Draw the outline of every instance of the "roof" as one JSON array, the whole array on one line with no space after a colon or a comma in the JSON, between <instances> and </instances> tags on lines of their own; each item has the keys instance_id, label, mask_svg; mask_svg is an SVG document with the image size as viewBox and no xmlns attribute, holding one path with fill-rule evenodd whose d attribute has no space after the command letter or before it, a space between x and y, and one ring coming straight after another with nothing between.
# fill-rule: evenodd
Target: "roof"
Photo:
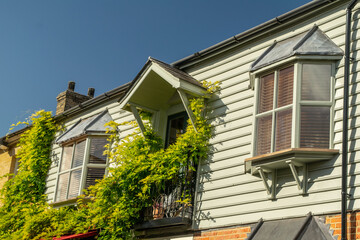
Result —
<instances>
[{"instance_id":1,"label":"roof","mask_svg":"<svg viewBox=\"0 0 360 240\"><path fill-rule=\"evenodd\" d=\"M304 5L286 13L272 19L266 22L248 30L238 34L223 41L191 55L172 63L171 65L180 67L180 68L194 64L196 61L211 55L219 53L223 51L240 45L252 40L256 38L267 34L271 31L288 23L292 23L296 19L307 17L306 14L310 12L314 12L319 11L326 7L342 1L347 3L348 1L341 0L314 0Z\"/></svg>"},{"instance_id":2,"label":"roof","mask_svg":"<svg viewBox=\"0 0 360 240\"><path fill-rule=\"evenodd\" d=\"M79 120L76 124L63 134L56 140L56 143L62 143L66 142L83 135L100 133L104 133L106 132L106 128L104 125L109 122L113 120L107 110L106 111L91 117L83 120Z\"/></svg>"},{"instance_id":3,"label":"roof","mask_svg":"<svg viewBox=\"0 0 360 240\"><path fill-rule=\"evenodd\" d=\"M163 62L151 57L149 57L149 61L157 64L169 73L175 77L190 83L198 86L203 87L200 83L200 82L187 73L175 67Z\"/></svg>"},{"instance_id":4,"label":"roof","mask_svg":"<svg viewBox=\"0 0 360 240\"><path fill-rule=\"evenodd\" d=\"M248 240L259 240L268 239L268 236L271 236L271 238L279 240L287 240L291 239L298 240L333 240L335 239L330 232L329 226L325 224L321 218L312 216L310 213L307 217L287 219L283 219L281 220L264 222L260 221L259 222L247 239Z\"/></svg>"},{"instance_id":5,"label":"roof","mask_svg":"<svg viewBox=\"0 0 360 240\"><path fill-rule=\"evenodd\" d=\"M275 41L273 45L268 48L251 66L250 71L254 71L258 69L279 61L292 56L299 55L310 55L333 56L341 56L345 53L324 33L315 25L312 29L307 32L298 35L279 42Z\"/></svg>"}]
</instances>

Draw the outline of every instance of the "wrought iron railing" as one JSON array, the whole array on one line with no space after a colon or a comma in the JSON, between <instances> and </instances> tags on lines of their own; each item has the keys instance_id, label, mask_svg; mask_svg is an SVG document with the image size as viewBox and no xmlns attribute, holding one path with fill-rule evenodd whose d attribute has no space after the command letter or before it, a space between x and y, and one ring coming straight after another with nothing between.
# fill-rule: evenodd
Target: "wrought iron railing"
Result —
<instances>
[{"instance_id":1,"label":"wrought iron railing","mask_svg":"<svg viewBox=\"0 0 360 240\"><path fill-rule=\"evenodd\" d=\"M191 219L192 217L193 208L195 191L196 177L196 171L195 173L196 166L192 163L189 159L186 166L182 167L177 177L167 182L162 186L153 190L157 193L155 198L153 199L153 203L151 207L146 208L144 211L144 221L179 217Z\"/></svg>"}]
</instances>

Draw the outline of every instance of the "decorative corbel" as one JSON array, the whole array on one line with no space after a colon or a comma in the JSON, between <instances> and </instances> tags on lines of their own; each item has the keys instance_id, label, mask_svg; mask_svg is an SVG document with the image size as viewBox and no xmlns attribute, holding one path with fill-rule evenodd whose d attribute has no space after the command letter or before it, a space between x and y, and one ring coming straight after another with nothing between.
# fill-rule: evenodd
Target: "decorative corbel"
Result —
<instances>
[{"instance_id":1,"label":"decorative corbel","mask_svg":"<svg viewBox=\"0 0 360 240\"><path fill-rule=\"evenodd\" d=\"M265 169L259 166L255 168L258 170L258 171L262 180L269 198L269 199L273 200L275 199L276 191L276 186L277 172L275 168L275 170L271 170ZM265 175L264 171L269 172L267 173L271 174L271 180ZM268 183L268 181L271 181L271 187Z\"/></svg>"},{"instance_id":2,"label":"decorative corbel","mask_svg":"<svg viewBox=\"0 0 360 240\"><path fill-rule=\"evenodd\" d=\"M145 129L144 125L138 111L136 107L132 105L130 105L130 108L135 118L142 133L144 136Z\"/></svg>"},{"instance_id":3,"label":"decorative corbel","mask_svg":"<svg viewBox=\"0 0 360 240\"><path fill-rule=\"evenodd\" d=\"M296 162L292 160L285 161L289 166L298 188L300 192L300 194L305 195L307 190L307 164L304 164ZM296 167L297 166L302 166L303 168L303 178L301 182L299 176L297 169L296 168Z\"/></svg>"},{"instance_id":4,"label":"decorative corbel","mask_svg":"<svg viewBox=\"0 0 360 240\"><path fill-rule=\"evenodd\" d=\"M197 133L197 130L195 126L195 117L192 111L189 106L190 104L186 94L183 90L179 89L177 89L177 93L178 92L185 109L194 128Z\"/></svg>"}]
</instances>

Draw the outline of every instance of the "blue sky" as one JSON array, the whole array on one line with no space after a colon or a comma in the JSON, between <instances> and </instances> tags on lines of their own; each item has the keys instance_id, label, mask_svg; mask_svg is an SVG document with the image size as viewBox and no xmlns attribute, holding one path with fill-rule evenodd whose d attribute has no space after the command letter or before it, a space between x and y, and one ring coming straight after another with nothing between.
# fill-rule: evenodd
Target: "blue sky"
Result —
<instances>
[{"instance_id":1,"label":"blue sky","mask_svg":"<svg viewBox=\"0 0 360 240\"><path fill-rule=\"evenodd\" d=\"M171 63L215 44L304 4L311 0L222 0L185 0L179 1L167 0L44 0L0 0L0 101L1 105L0 118L0 136L4 136L8 131L10 125L24 119L37 110L43 109L54 112L56 107L56 96L67 88L68 81L76 81L76 91L86 95L88 87L94 87L96 96L132 80L140 70L149 56Z\"/></svg>"}]
</instances>

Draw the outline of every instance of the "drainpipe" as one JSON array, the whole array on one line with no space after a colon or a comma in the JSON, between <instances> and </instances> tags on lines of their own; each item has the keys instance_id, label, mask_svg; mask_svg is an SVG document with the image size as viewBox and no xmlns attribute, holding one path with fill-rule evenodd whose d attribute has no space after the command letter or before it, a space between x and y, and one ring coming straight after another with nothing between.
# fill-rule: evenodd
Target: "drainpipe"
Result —
<instances>
[{"instance_id":1,"label":"drainpipe","mask_svg":"<svg viewBox=\"0 0 360 240\"><path fill-rule=\"evenodd\" d=\"M347 167L348 159L347 161L348 151L348 119L349 97L349 88L350 66L350 55L351 33L351 26L352 10L357 2L357 0L352 0L348 6L346 10L346 24L345 47L345 54L344 77L343 112L343 128L342 151L342 180L341 203L341 240L347 240L347 195Z\"/></svg>"}]
</instances>

